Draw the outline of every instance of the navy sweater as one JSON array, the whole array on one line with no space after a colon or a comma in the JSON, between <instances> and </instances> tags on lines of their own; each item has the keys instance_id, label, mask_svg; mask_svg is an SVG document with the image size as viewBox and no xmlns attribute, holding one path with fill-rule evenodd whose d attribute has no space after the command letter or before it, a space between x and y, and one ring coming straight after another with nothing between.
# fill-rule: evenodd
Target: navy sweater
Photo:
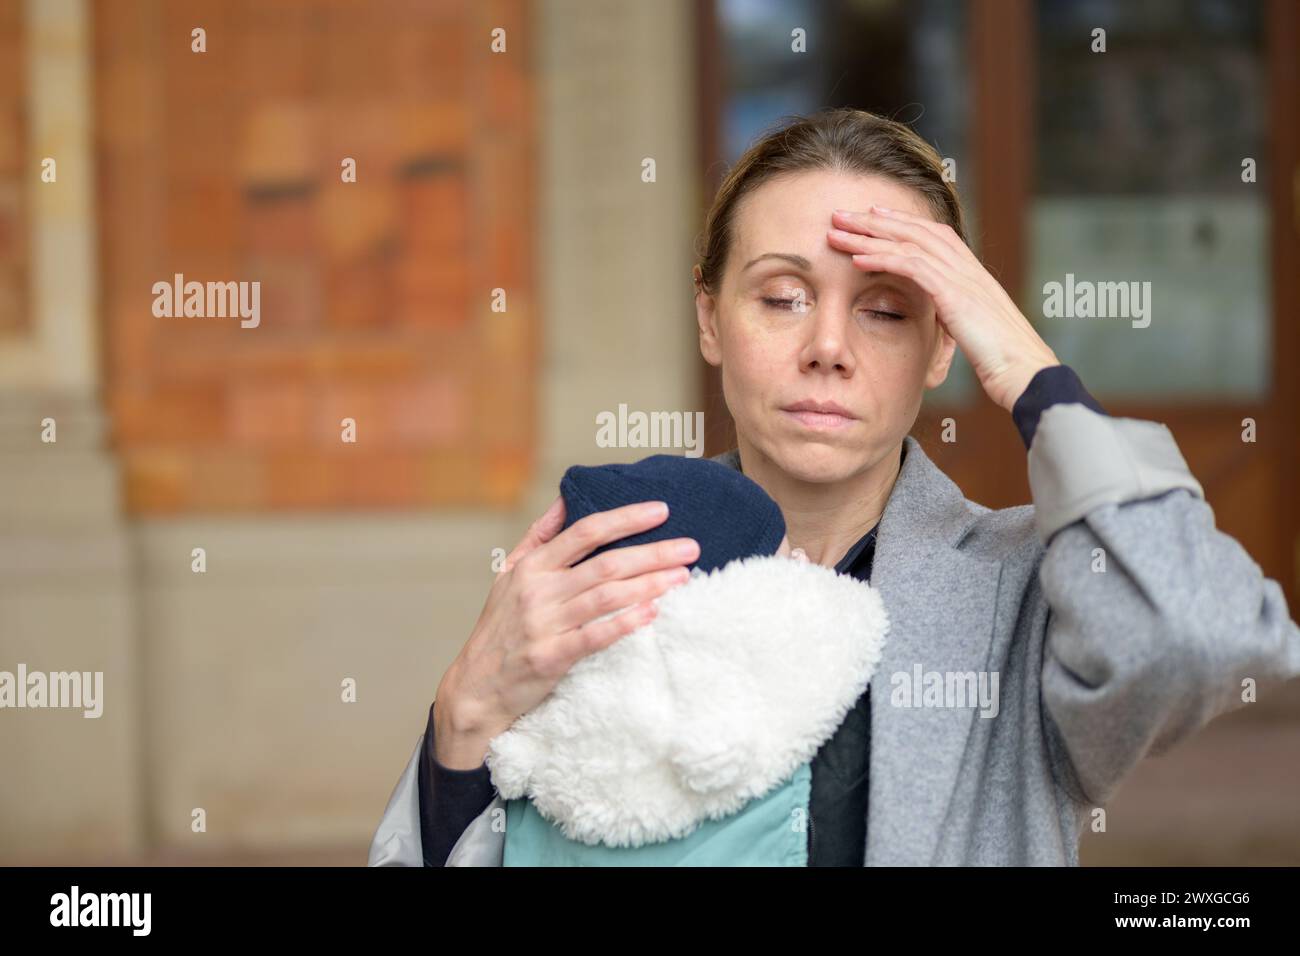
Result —
<instances>
[{"instance_id":1,"label":"navy sweater","mask_svg":"<svg viewBox=\"0 0 1300 956\"><path fill-rule=\"evenodd\" d=\"M808 841L810 866L863 866L865 852L870 741L870 689L866 689L831 738L824 743L812 761ZM495 794L486 763L469 770L450 769L439 763L434 755L434 703L430 708L418 780L423 854L425 866L443 866L454 845L472 821L488 806ZM1042 412L1052 404L1078 402L1104 415L1101 407L1070 368L1059 364L1039 371L1013 407L1013 420L1028 450ZM870 581L877 527L871 528L846 554L834 570Z\"/></svg>"}]
</instances>

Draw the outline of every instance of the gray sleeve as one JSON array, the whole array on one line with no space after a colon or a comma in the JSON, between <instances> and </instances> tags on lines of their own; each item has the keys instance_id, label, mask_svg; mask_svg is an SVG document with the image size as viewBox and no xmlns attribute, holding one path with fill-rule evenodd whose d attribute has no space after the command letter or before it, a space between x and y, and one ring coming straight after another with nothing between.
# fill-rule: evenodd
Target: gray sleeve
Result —
<instances>
[{"instance_id":1,"label":"gray sleeve","mask_svg":"<svg viewBox=\"0 0 1300 956\"><path fill-rule=\"evenodd\" d=\"M419 799L419 764L426 735L421 734L414 751L391 795L369 849L368 866L424 866ZM498 795L470 824L452 849L445 866L500 866L504 853L504 838L505 802Z\"/></svg>"},{"instance_id":2,"label":"gray sleeve","mask_svg":"<svg viewBox=\"0 0 1300 956\"><path fill-rule=\"evenodd\" d=\"M420 867L424 866L421 837L418 780L419 761L424 743L424 734L421 734L413 753L391 795L369 849L368 866L403 866Z\"/></svg>"},{"instance_id":3,"label":"gray sleeve","mask_svg":"<svg viewBox=\"0 0 1300 956\"><path fill-rule=\"evenodd\" d=\"M478 817L474 819L451 851L446 866L503 866L505 835L506 801L498 794Z\"/></svg>"},{"instance_id":4,"label":"gray sleeve","mask_svg":"<svg viewBox=\"0 0 1300 956\"><path fill-rule=\"evenodd\" d=\"M1040 537L1047 544L1039 575L1048 608L1041 687L1044 728L1058 780L1078 798L1093 805L1107 802L1124 776L1143 756L1160 754L1221 713L1242 705L1244 680L1292 679L1300 674L1300 630L1290 617L1283 592L1234 539L1215 529L1214 516L1167 428L1155 423L1105 417L1076 403L1046 409L1029 452L1029 475Z\"/></svg>"}]
</instances>

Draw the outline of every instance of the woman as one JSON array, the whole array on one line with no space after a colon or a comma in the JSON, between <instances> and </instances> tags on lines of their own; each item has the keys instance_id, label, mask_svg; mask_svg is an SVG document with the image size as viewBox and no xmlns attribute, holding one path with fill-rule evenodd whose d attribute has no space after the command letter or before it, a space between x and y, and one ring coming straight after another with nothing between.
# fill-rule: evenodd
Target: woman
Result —
<instances>
[{"instance_id":1,"label":"woman","mask_svg":"<svg viewBox=\"0 0 1300 956\"><path fill-rule=\"evenodd\" d=\"M695 282L701 354L720 370L738 446L716 459L743 471L779 503L790 542L811 560L840 570L864 552L891 619L891 637L864 700L871 742L862 803L840 800L838 825L865 816L865 841L837 849L862 864L1076 864L1080 830L1142 756L1161 752L1241 701L1241 681L1300 675L1300 632L1279 589L1233 539L1221 534L1168 429L1156 423L1107 417L967 247L961 207L933 149L906 127L862 111L833 109L796 121L755 143L727 176L708 215ZM473 633L440 682L426 729L390 801L369 853L371 865L500 864L503 812L483 763L489 740L539 703L574 662L635 629L655 615L654 598L687 579L696 551L681 539L622 548L570 567L597 547L661 523L651 505L633 505L587 516L566 529L559 498L508 557ZM962 348L986 394L1010 414L1026 443L1033 505L993 511L967 500L910 436L925 390L944 382L956 346ZM828 744L836 758L854 754L861 734L836 734ZM980 709L975 688L997 688L995 706Z\"/></svg>"}]
</instances>

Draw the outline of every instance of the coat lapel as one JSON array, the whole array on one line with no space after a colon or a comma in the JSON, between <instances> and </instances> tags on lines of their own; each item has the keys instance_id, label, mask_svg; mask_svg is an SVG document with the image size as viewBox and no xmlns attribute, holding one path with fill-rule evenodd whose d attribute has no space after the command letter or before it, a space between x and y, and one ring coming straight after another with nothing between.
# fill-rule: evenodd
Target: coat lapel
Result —
<instances>
[{"instance_id":1,"label":"coat lapel","mask_svg":"<svg viewBox=\"0 0 1300 956\"><path fill-rule=\"evenodd\" d=\"M866 860L867 865L928 865L933 862L977 707L920 706L924 687L915 685L917 673L937 672L945 682L949 674L987 671L994 630L1002 563L971 556L958 549L976 519L959 490L910 436L905 439L902 469L882 516L870 584L880 590L891 624L882 659L871 680L871 742ZM896 706L895 687L910 684L913 706ZM734 448L713 459L739 470L739 454Z\"/></svg>"}]
</instances>

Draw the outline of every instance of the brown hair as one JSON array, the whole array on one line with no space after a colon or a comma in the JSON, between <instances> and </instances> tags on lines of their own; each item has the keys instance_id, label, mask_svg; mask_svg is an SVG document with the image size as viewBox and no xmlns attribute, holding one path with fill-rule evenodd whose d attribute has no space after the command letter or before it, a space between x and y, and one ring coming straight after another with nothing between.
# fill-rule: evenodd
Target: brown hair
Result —
<instances>
[{"instance_id":1,"label":"brown hair","mask_svg":"<svg viewBox=\"0 0 1300 956\"><path fill-rule=\"evenodd\" d=\"M847 108L828 108L807 116L787 117L748 148L721 183L706 219L704 230L697 243L696 285L712 295L719 288L732 242L732 224L740 199L768 180L783 173L805 170L828 169L884 176L921 194L932 209L937 221L949 224L965 243L967 239L962 208L956 189L943 178L942 160L933 147L906 125L863 110Z\"/></svg>"}]
</instances>

